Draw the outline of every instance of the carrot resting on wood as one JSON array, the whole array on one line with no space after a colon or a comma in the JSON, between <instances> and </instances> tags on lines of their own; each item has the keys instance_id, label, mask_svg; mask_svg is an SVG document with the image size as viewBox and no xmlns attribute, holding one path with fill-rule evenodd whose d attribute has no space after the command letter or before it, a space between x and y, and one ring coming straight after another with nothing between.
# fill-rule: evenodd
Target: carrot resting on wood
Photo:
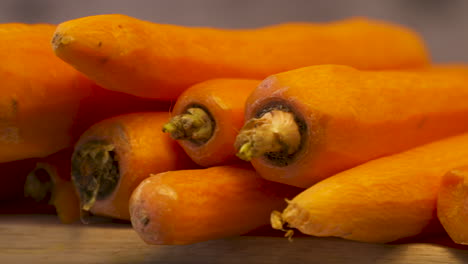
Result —
<instances>
[{"instance_id":1,"label":"carrot resting on wood","mask_svg":"<svg viewBox=\"0 0 468 264\"><path fill-rule=\"evenodd\" d=\"M431 141L468 131L468 69L453 71L434 68L430 70L400 71L359 71L348 66L324 65L308 67L274 75L263 81L246 101L246 123L236 139L236 147L239 157L250 160L259 174L267 179L301 187L307 187L334 174L379 157L400 152Z\"/></svg>"},{"instance_id":2,"label":"carrot resting on wood","mask_svg":"<svg viewBox=\"0 0 468 264\"><path fill-rule=\"evenodd\" d=\"M78 197L71 180L71 161L70 161L72 152L70 149L66 149L40 160L37 164L35 169L31 171L27 177L24 187L25 196L34 198L37 202L46 201L55 207L58 216L62 223L72 223L80 219L80 210Z\"/></svg>"},{"instance_id":3,"label":"carrot resting on wood","mask_svg":"<svg viewBox=\"0 0 468 264\"><path fill-rule=\"evenodd\" d=\"M82 209L97 215L129 220L128 202L132 192L140 182L151 174L172 170L192 168L196 166L178 145L175 141L161 131L161 128L171 114L167 112L142 112L123 115L104 120L94 125L85 132L76 144L72 159L72 179L80 199Z\"/></svg>"},{"instance_id":4,"label":"carrot resting on wood","mask_svg":"<svg viewBox=\"0 0 468 264\"><path fill-rule=\"evenodd\" d=\"M383 243L417 235L424 231L435 231L431 227L437 226L436 207L437 197L443 175L452 168L461 166L468 163L468 133L428 144L398 154L377 159L332 176L312 186L288 202L288 207L281 213L275 211L272 215L272 224L275 228L282 229L284 224L298 229L303 233L315 236L334 236L358 241Z\"/></svg>"},{"instance_id":5,"label":"carrot resting on wood","mask_svg":"<svg viewBox=\"0 0 468 264\"><path fill-rule=\"evenodd\" d=\"M455 243L468 245L468 229L466 225L468 221L468 210L467 206L468 202L468 167L463 167L451 170L445 175L444 175L438 195L437 206L437 212L438 218L441 223L450 237Z\"/></svg>"},{"instance_id":6,"label":"carrot resting on wood","mask_svg":"<svg viewBox=\"0 0 468 264\"><path fill-rule=\"evenodd\" d=\"M363 19L350 19L332 23L315 24L311 23L290 23L255 29L234 30L177 26L152 23L127 16L114 14L85 17L65 22L58 26L52 42L56 55L105 88L145 97L175 100L187 87L206 80L216 78L243 78L262 79L271 74L306 66L331 63L349 65L362 69L380 69L418 67L428 63L428 56L422 40L414 33L404 27Z\"/></svg>"},{"instance_id":7,"label":"carrot resting on wood","mask_svg":"<svg viewBox=\"0 0 468 264\"><path fill-rule=\"evenodd\" d=\"M173 171L153 175L146 179L136 188L131 197L130 206L131 219L133 227L143 240L149 244L161 244L170 245L189 244L209 240L244 234L269 223L269 213L276 208L286 208L285 198L290 198L299 193L301 189L294 187L267 181L258 176L251 168L236 166L214 167L205 169Z\"/></svg>"},{"instance_id":8,"label":"carrot resting on wood","mask_svg":"<svg viewBox=\"0 0 468 264\"><path fill-rule=\"evenodd\" d=\"M52 25L0 24L0 85L1 89L0 94L0 162L4 162L35 157L45 157L65 148L71 147L80 134L91 125L103 118L131 111L144 111L161 109L160 103L106 90L96 85L74 69L55 56L51 48L50 40L56 27ZM168 104L164 103L162 107L168 108Z\"/></svg>"},{"instance_id":9,"label":"carrot resting on wood","mask_svg":"<svg viewBox=\"0 0 468 264\"><path fill-rule=\"evenodd\" d=\"M236 152L233 146L237 134L244 122L244 108L245 102L249 95L260 82L256 80L238 79L216 79L203 82L195 85L186 90L178 99L174 107L171 120L163 126L163 131L170 133L172 138L178 140L178 142L193 161L202 166L209 166L225 164L239 159L235 156Z\"/></svg>"}]
</instances>

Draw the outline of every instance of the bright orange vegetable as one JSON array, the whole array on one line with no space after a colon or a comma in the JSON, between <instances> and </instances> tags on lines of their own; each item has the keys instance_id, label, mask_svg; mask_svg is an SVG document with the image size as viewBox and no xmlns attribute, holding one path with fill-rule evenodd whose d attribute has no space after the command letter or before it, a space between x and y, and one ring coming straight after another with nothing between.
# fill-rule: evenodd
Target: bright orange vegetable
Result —
<instances>
[{"instance_id":1,"label":"bright orange vegetable","mask_svg":"<svg viewBox=\"0 0 468 264\"><path fill-rule=\"evenodd\" d=\"M301 187L307 187L334 174L379 157L400 152L419 145L449 136L458 134L468 130L468 67L463 71L432 70L402 71L361 71L345 66L324 65L308 67L274 75L264 80L246 101L246 123L236 140L236 147L241 158L251 161L258 173L267 179Z\"/></svg>"},{"instance_id":2,"label":"bright orange vegetable","mask_svg":"<svg viewBox=\"0 0 468 264\"><path fill-rule=\"evenodd\" d=\"M148 244L164 244L168 245L193 243L243 234L264 225L268 224L270 211L276 208L284 208L286 204L284 198L289 198L299 193L300 189L294 187L267 181L258 176L251 168L236 166L222 166L204 169L173 171L153 175L143 181L135 190L131 197L130 208L132 225L141 238Z\"/></svg>"},{"instance_id":3,"label":"bright orange vegetable","mask_svg":"<svg viewBox=\"0 0 468 264\"><path fill-rule=\"evenodd\" d=\"M80 210L78 197L71 181L71 157L72 151L67 149L46 157L38 162L35 169L30 172L26 180L25 187L25 196L29 196L33 198L37 201L41 201L48 200L48 203L54 206L58 216L62 223L73 223L80 219Z\"/></svg>"},{"instance_id":4,"label":"bright orange vegetable","mask_svg":"<svg viewBox=\"0 0 468 264\"><path fill-rule=\"evenodd\" d=\"M456 243L461 244L468 245L468 229L466 226L468 219L468 210L466 205L468 204L468 167L461 167L456 169L451 170L443 177L437 200L437 214L440 221L452 240Z\"/></svg>"},{"instance_id":5,"label":"bright orange vegetable","mask_svg":"<svg viewBox=\"0 0 468 264\"><path fill-rule=\"evenodd\" d=\"M45 157L67 147L71 147L79 135L92 124L103 118L130 111L156 110L160 108L157 102L140 99L102 89L55 56L51 48L50 40L56 27L52 25L0 24L0 85L2 89L0 93L0 162L4 162L35 157Z\"/></svg>"},{"instance_id":6,"label":"bright orange vegetable","mask_svg":"<svg viewBox=\"0 0 468 264\"><path fill-rule=\"evenodd\" d=\"M292 200L282 214L275 212L272 217L272 224L279 229L285 222L291 227L299 229L303 233L316 236L334 236L359 241L384 243L419 234L430 225L437 222L436 211L437 196L440 188L442 177L450 169L468 163L468 133L428 144L391 156L380 158L337 174L314 185L297 196Z\"/></svg>"},{"instance_id":7,"label":"bright orange vegetable","mask_svg":"<svg viewBox=\"0 0 468 264\"><path fill-rule=\"evenodd\" d=\"M332 23L317 24L307 23L291 23L255 29L233 30L209 28L194 28L171 25L157 24L122 15L99 15L76 19L62 23L57 28L53 41L54 50L57 55L96 82L106 88L144 97L175 100L186 88L199 82L215 78L245 78L262 79L271 74L306 66L331 63L349 65L362 69L379 69L416 67L428 64L428 57L423 43L416 34L405 28L380 22L363 19L350 19Z\"/></svg>"},{"instance_id":8,"label":"bright orange vegetable","mask_svg":"<svg viewBox=\"0 0 468 264\"><path fill-rule=\"evenodd\" d=\"M195 165L178 145L175 141L161 131L161 128L171 114L167 112L142 112L123 115L104 120L94 125L85 132L76 144L72 159L72 178L79 196L82 209L97 215L129 220L128 202L132 192L143 179L147 178L150 174L179 169L194 168Z\"/></svg>"},{"instance_id":9,"label":"bright orange vegetable","mask_svg":"<svg viewBox=\"0 0 468 264\"><path fill-rule=\"evenodd\" d=\"M233 145L237 134L244 122L244 105L247 98L254 89L261 82L256 80L238 79L215 79L200 83L191 87L180 96L177 101L172 112L173 118L163 127L163 131L170 133L172 138L177 139L179 143L192 160L198 164L204 166L210 166L224 164L234 161L239 160L235 155L236 151Z\"/></svg>"}]
</instances>

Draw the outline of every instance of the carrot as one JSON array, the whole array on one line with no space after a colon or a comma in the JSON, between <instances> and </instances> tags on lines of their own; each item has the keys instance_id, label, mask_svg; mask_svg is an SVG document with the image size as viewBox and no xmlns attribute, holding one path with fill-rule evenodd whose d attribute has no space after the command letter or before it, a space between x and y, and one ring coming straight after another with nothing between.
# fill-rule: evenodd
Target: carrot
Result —
<instances>
[{"instance_id":1,"label":"carrot","mask_svg":"<svg viewBox=\"0 0 468 264\"><path fill-rule=\"evenodd\" d=\"M145 113L135 113L123 115L104 120L94 125L83 134L77 143L72 158L72 179L80 199L82 209L97 215L129 220L128 201L132 192L142 180L150 175L148 174L180 169L191 168L195 166L175 141L161 131L161 127L167 120L169 112L147 112Z\"/></svg>"},{"instance_id":2,"label":"carrot","mask_svg":"<svg viewBox=\"0 0 468 264\"><path fill-rule=\"evenodd\" d=\"M105 90L87 79L81 74L55 56L51 48L50 40L55 30L54 25L0 24L0 84L2 88L0 92L0 162L4 162L35 157L45 157L65 148L71 147L81 133L92 124L103 118L126 112L162 109L158 106L158 102L146 100ZM168 108L167 102L163 107Z\"/></svg>"},{"instance_id":3,"label":"carrot","mask_svg":"<svg viewBox=\"0 0 468 264\"><path fill-rule=\"evenodd\" d=\"M468 131L468 67L463 71L451 72L435 68L431 70L366 72L357 70L347 66L323 65L308 67L274 75L263 81L247 100L245 117L246 123L237 137L235 145L240 158L251 161L256 170L267 179L301 187L307 187L334 174L379 157L400 152L419 145L445 137Z\"/></svg>"},{"instance_id":4,"label":"carrot","mask_svg":"<svg viewBox=\"0 0 468 264\"><path fill-rule=\"evenodd\" d=\"M164 244L169 245L193 243L243 234L264 225L268 224L270 211L276 208L283 208L287 205L283 198L292 197L301 190L294 187L267 181L258 176L251 168L237 165L212 167L206 169L173 171L153 175L146 179L136 188L131 197L130 206L131 219L133 227L143 240L149 244Z\"/></svg>"},{"instance_id":5,"label":"carrot","mask_svg":"<svg viewBox=\"0 0 468 264\"><path fill-rule=\"evenodd\" d=\"M186 90L178 99L172 112L173 116L169 122L163 126L163 131L169 133L173 139L176 139L193 161L202 166L210 166L224 164L238 160L233 145L237 134L244 122L244 105L247 98L260 81L241 79L214 79L197 84Z\"/></svg>"},{"instance_id":6,"label":"carrot","mask_svg":"<svg viewBox=\"0 0 468 264\"><path fill-rule=\"evenodd\" d=\"M236 30L188 27L172 25L157 24L122 15L113 14L86 17L64 22L58 26L52 42L56 55L70 64L96 82L106 88L144 97L175 100L187 87L206 80L216 78L243 78L262 79L271 74L306 66L331 63L351 65L361 69L379 69L416 67L428 64L428 57L422 40L414 33L403 27L365 19L350 19L332 23L315 24L309 23L290 23L255 29Z\"/></svg>"},{"instance_id":7,"label":"carrot","mask_svg":"<svg viewBox=\"0 0 468 264\"><path fill-rule=\"evenodd\" d=\"M71 163L70 161L72 152L69 148L42 159L38 162L35 168L31 171L27 177L24 187L25 196L34 198L37 202L48 200L48 203L54 206L58 216L62 223L66 223L67 224L75 222L80 219L80 210L78 197L71 181Z\"/></svg>"},{"instance_id":8,"label":"carrot","mask_svg":"<svg viewBox=\"0 0 468 264\"><path fill-rule=\"evenodd\" d=\"M438 195L437 204L437 216L446 231L454 242L459 244L468 245L468 232L466 227L466 223L468 218L468 210L466 209L466 205L468 189L467 185L468 173L467 175L468 167L464 166L450 171L444 175Z\"/></svg>"},{"instance_id":9,"label":"carrot","mask_svg":"<svg viewBox=\"0 0 468 264\"><path fill-rule=\"evenodd\" d=\"M24 159L26 160L12 161L13 162L0 163L0 201L9 200L7 201L16 200L23 197L23 188L26 178L28 174L34 167L37 161L36 159Z\"/></svg>"},{"instance_id":10,"label":"carrot","mask_svg":"<svg viewBox=\"0 0 468 264\"><path fill-rule=\"evenodd\" d=\"M468 133L428 144L397 154L377 159L337 174L314 185L303 192L290 201L287 208L281 213L275 211L272 215L272 222L275 228L280 228L285 222L291 227L299 229L302 233L317 236L334 236L359 241L384 243L419 234L429 226L437 222L436 211L437 196L443 175L450 169L468 163Z\"/></svg>"}]
</instances>

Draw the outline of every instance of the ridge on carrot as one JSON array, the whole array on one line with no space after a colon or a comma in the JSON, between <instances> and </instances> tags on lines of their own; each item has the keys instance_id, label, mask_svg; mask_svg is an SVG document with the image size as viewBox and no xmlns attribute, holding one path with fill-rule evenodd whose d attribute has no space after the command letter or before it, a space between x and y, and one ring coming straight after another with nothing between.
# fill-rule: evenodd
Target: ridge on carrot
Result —
<instances>
[{"instance_id":1,"label":"ridge on carrot","mask_svg":"<svg viewBox=\"0 0 468 264\"><path fill-rule=\"evenodd\" d=\"M206 80L217 78L241 78L262 79L272 74L310 65L329 64L340 64L349 65L362 69L412 68L427 65L429 61L426 49L419 36L406 28L378 21L356 18L330 23L289 23L254 29L233 30L212 28L188 27L153 23L122 15L113 14L84 17L64 22L59 25L52 40L53 49L59 57L105 88L144 97L171 100L175 100L187 87Z\"/></svg>"},{"instance_id":2,"label":"ridge on carrot","mask_svg":"<svg viewBox=\"0 0 468 264\"><path fill-rule=\"evenodd\" d=\"M360 71L348 66L328 65L307 67L273 75L264 80L252 93L246 103L245 124L236 138L235 145L238 157L250 161L263 178L300 187L307 187L334 174L379 157L400 152L439 139L468 131L468 67L453 69L441 66L424 69L391 71Z\"/></svg>"},{"instance_id":3,"label":"ridge on carrot","mask_svg":"<svg viewBox=\"0 0 468 264\"><path fill-rule=\"evenodd\" d=\"M172 118L163 127L163 131L170 134L172 138L178 141L178 142L193 161L202 166L211 166L225 164L232 162L239 161L235 155L235 150L233 147L237 132L241 129L244 121L244 104L250 94L260 82L256 80L242 79L215 79L200 83L188 88L178 99L172 112Z\"/></svg>"}]
</instances>

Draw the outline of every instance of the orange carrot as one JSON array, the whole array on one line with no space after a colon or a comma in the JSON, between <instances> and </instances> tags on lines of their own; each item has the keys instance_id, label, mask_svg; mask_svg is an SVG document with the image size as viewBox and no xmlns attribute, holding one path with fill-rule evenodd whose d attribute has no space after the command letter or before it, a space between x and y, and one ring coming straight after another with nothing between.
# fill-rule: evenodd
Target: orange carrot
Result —
<instances>
[{"instance_id":1,"label":"orange carrot","mask_svg":"<svg viewBox=\"0 0 468 264\"><path fill-rule=\"evenodd\" d=\"M438 195L437 204L437 212L438 218L450 237L455 243L468 245L468 229L465 227L468 219L468 211L466 207L468 194L468 189L467 185L468 181L468 168L467 166L451 170L446 174L444 175Z\"/></svg>"},{"instance_id":2,"label":"orange carrot","mask_svg":"<svg viewBox=\"0 0 468 264\"><path fill-rule=\"evenodd\" d=\"M169 132L172 138L176 139L193 161L202 166L210 166L224 164L238 160L235 154L236 152L233 146L237 134L244 122L244 105L247 98L260 81L241 79L216 79L200 83L191 87L182 94L178 99L172 112L173 117L163 128L163 132Z\"/></svg>"},{"instance_id":3,"label":"orange carrot","mask_svg":"<svg viewBox=\"0 0 468 264\"><path fill-rule=\"evenodd\" d=\"M307 23L291 23L256 29L234 30L207 28L194 28L171 25L157 24L122 15L98 15L67 21L58 26L52 42L57 55L96 82L106 88L145 97L175 100L187 87L206 80L216 78L245 78L262 79L271 74L306 66L330 63L349 65L362 69L380 69L417 67L428 63L427 53L421 40L416 34L405 28L380 22L363 19L350 19L332 23L317 24Z\"/></svg>"},{"instance_id":4,"label":"orange carrot","mask_svg":"<svg viewBox=\"0 0 468 264\"><path fill-rule=\"evenodd\" d=\"M41 201L48 200L48 203L54 206L58 216L62 223L73 223L80 219L80 210L78 197L71 181L71 162L70 162L72 151L69 148L49 156L43 159L38 162L35 169L31 171L27 177L25 184L25 195L33 198L37 201Z\"/></svg>"},{"instance_id":5,"label":"orange carrot","mask_svg":"<svg viewBox=\"0 0 468 264\"><path fill-rule=\"evenodd\" d=\"M282 214L274 212L272 216L272 222L275 228L280 228L285 222L291 227L299 229L303 233L316 236L335 236L358 241L384 243L419 234L430 225L437 222L436 211L436 201L442 178L447 170L468 163L468 133L428 144L391 156L380 158L337 174L314 185L297 196L292 200Z\"/></svg>"},{"instance_id":6,"label":"orange carrot","mask_svg":"<svg viewBox=\"0 0 468 264\"><path fill-rule=\"evenodd\" d=\"M55 25L0 24L0 85L2 89L0 93L0 162L4 162L35 157L45 157L67 147L71 147L79 134L92 124L103 118L130 111L161 109L156 102L108 91L97 86L75 70L55 56L51 48L50 40L55 30Z\"/></svg>"},{"instance_id":7,"label":"orange carrot","mask_svg":"<svg viewBox=\"0 0 468 264\"><path fill-rule=\"evenodd\" d=\"M152 173L196 167L174 140L160 130L170 115L168 112L147 112L145 113L135 113L123 115L104 120L94 125L84 133L76 144L72 159L72 178L81 203L81 208L94 214L129 220L128 201L132 192L140 182Z\"/></svg>"},{"instance_id":8,"label":"orange carrot","mask_svg":"<svg viewBox=\"0 0 468 264\"><path fill-rule=\"evenodd\" d=\"M246 107L246 123L236 139L237 156L251 161L258 173L267 179L301 187L307 187L336 173L379 157L399 152L434 140L468 131L468 67L463 71L451 72L435 69L424 71L389 71L371 72L359 71L347 66L324 65L308 67L274 75L263 81L247 100Z\"/></svg>"},{"instance_id":9,"label":"orange carrot","mask_svg":"<svg viewBox=\"0 0 468 264\"><path fill-rule=\"evenodd\" d=\"M0 201L7 200L16 200L23 197L23 188L26 178L28 174L34 167L37 161L36 159L24 159L26 160L12 161L13 162L0 163Z\"/></svg>"},{"instance_id":10,"label":"orange carrot","mask_svg":"<svg viewBox=\"0 0 468 264\"><path fill-rule=\"evenodd\" d=\"M298 193L301 189L264 180L248 167L232 166L222 166L196 170L172 171L153 175L143 181L135 190L131 197L130 206L131 219L133 227L143 240L149 244L189 244L209 240L244 234L261 226L268 224L270 211L276 208L283 208L287 205L283 198L292 197Z\"/></svg>"}]
</instances>

